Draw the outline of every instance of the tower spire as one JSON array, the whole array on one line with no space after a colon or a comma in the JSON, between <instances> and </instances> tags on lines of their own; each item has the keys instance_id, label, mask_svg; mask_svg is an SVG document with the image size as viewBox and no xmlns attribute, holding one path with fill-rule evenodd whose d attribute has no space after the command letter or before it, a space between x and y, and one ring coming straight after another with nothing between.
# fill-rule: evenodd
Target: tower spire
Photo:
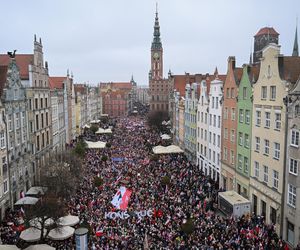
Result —
<instances>
[{"instance_id":1,"label":"tower spire","mask_svg":"<svg viewBox=\"0 0 300 250\"><path fill-rule=\"evenodd\" d=\"M162 45L160 37L160 29L158 15L158 6L156 2L156 12L154 28L153 40L152 44L151 49L161 49L162 47Z\"/></svg>"},{"instance_id":2,"label":"tower spire","mask_svg":"<svg viewBox=\"0 0 300 250\"><path fill-rule=\"evenodd\" d=\"M297 29L297 24L296 22L296 27L295 36L293 50L292 56L299 56L298 44Z\"/></svg>"}]
</instances>

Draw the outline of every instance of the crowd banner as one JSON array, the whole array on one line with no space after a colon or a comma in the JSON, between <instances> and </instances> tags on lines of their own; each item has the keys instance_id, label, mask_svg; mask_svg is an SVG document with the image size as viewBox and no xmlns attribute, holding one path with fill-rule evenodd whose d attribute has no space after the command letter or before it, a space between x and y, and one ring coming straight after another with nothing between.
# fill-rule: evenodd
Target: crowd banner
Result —
<instances>
[{"instance_id":1,"label":"crowd banner","mask_svg":"<svg viewBox=\"0 0 300 250\"><path fill-rule=\"evenodd\" d=\"M147 210L138 211L130 212L125 211L109 212L105 212L104 219L112 219L110 220L123 219L121 220L127 219L132 216L135 216L139 218L137 219L144 219L142 218L147 217L151 218L154 214L152 209Z\"/></svg>"},{"instance_id":2,"label":"crowd banner","mask_svg":"<svg viewBox=\"0 0 300 250\"><path fill-rule=\"evenodd\" d=\"M111 202L111 203L114 207L118 209L125 210L127 209L128 204L132 191L123 186L122 185L114 196Z\"/></svg>"}]
</instances>

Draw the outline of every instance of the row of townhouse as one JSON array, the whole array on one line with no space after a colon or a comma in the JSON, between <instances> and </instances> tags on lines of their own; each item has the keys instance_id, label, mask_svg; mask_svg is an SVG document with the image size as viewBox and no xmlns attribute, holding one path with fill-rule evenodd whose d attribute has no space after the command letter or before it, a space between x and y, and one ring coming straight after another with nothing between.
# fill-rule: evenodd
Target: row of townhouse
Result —
<instances>
[{"instance_id":1,"label":"row of townhouse","mask_svg":"<svg viewBox=\"0 0 300 250\"><path fill-rule=\"evenodd\" d=\"M40 177L43 167L52 153L60 152L79 135L76 130L76 114L75 89L72 76L60 77L49 77L48 68L48 63L44 62L43 47L41 39L37 40L35 35L33 54L20 54L10 53L10 55L0 55L0 158L0 219L2 219L7 208L12 208L17 200L24 196L31 186L39 185ZM92 119L99 119L101 114L101 97L98 88L87 87L92 94L88 94L87 114L89 114L89 118L84 122L88 122Z\"/></svg>"},{"instance_id":2,"label":"row of townhouse","mask_svg":"<svg viewBox=\"0 0 300 250\"><path fill-rule=\"evenodd\" d=\"M240 68L236 67L235 57L228 57L228 67L226 75L219 75L217 71L212 75L208 75L201 80L191 84L187 82L184 96L175 91L174 95L173 122L174 142L183 148L188 158L198 165L203 172L218 182L224 190L234 190L251 201L252 212L259 215L264 215L266 222L274 224L278 233L292 246L296 246L300 239L300 180L299 175L300 153L300 58L297 53L292 56L284 56L280 54L280 46L275 43L271 43L261 49L260 62L245 64Z\"/></svg>"}]
</instances>

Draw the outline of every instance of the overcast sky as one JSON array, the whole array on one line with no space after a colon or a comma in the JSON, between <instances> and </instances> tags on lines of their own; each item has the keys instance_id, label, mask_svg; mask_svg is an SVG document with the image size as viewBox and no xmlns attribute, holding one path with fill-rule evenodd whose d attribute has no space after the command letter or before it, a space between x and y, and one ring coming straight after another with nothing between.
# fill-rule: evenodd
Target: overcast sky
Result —
<instances>
[{"instance_id":1,"label":"overcast sky","mask_svg":"<svg viewBox=\"0 0 300 250\"><path fill-rule=\"evenodd\" d=\"M95 84L101 81L129 81L132 74L139 85L148 85L148 74L150 67L150 50L153 34L153 29L155 13L155 3L158 2L158 8L162 42L164 51L164 73L166 77L169 67L174 74L213 72L216 65L221 73L226 73L227 58L232 55L236 56L238 67L249 60L250 49L253 45L253 37L260 28L266 26L273 26L280 35L281 52L286 55L290 55L292 51L295 31L296 18L300 10L300 0L206 0L85 0L10 0L1 2L0 49L0 54L17 48L17 53L32 53L34 33L41 37L44 47L44 58L49 62L49 71L51 76L65 76L68 68L73 72L75 82Z\"/></svg>"}]
</instances>

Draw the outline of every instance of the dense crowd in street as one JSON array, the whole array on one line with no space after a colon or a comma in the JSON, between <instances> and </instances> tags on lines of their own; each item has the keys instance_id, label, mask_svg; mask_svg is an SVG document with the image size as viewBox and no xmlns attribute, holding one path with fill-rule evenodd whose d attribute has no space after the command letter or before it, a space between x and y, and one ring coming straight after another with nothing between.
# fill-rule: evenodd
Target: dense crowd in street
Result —
<instances>
[{"instance_id":1,"label":"dense crowd in street","mask_svg":"<svg viewBox=\"0 0 300 250\"><path fill-rule=\"evenodd\" d=\"M112 135L98 135L99 140L109 142L111 146L101 150L87 150L84 166L84 176L75 195L69 202L69 212L74 215L78 215L80 219L80 224L85 224L90 227L89 244L89 249L211 249L287 249L287 245L276 235L274 225L266 225L262 216L246 215L240 218L226 217L222 216L216 211L217 197L219 190L218 184L204 175L198 167L190 163L183 154L153 156L151 147L162 144L159 134L148 128L143 118L135 117L121 119L117 122ZM115 208L111 203L113 197L121 185L132 191L126 215ZM47 242L59 249L74 249L74 239L60 242ZM14 232L4 233L5 228L1 226L1 234L2 242L13 244L16 239ZM100 186L95 186L94 181L95 176L102 178L103 182ZM191 233L183 229L188 222L192 222L190 226ZM102 155L107 155L107 161L103 160Z\"/></svg>"}]
</instances>

